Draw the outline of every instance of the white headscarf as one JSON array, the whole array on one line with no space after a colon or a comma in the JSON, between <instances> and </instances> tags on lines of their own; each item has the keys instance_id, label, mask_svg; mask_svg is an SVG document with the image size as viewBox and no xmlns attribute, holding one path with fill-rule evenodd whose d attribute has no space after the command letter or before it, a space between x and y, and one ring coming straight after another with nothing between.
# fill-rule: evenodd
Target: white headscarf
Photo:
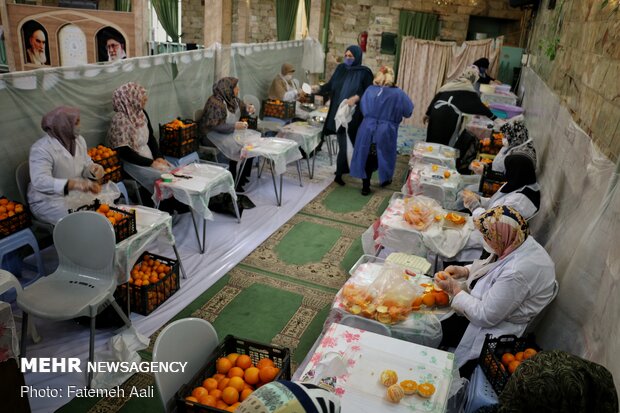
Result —
<instances>
[{"instance_id":1,"label":"white headscarf","mask_svg":"<svg viewBox=\"0 0 620 413\"><path fill-rule=\"evenodd\" d=\"M450 91L468 91L475 92L474 85L479 77L479 70L476 66L472 65L466 68L457 78L445 84L439 89L438 93Z\"/></svg>"}]
</instances>

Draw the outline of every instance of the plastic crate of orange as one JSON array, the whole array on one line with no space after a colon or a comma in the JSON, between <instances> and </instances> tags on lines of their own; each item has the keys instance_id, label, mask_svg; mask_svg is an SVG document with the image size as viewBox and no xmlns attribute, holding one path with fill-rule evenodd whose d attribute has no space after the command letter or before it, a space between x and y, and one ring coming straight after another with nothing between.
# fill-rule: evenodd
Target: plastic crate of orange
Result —
<instances>
[{"instance_id":1,"label":"plastic crate of orange","mask_svg":"<svg viewBox=\"0 0 620 413\"><path fill-rule=\"evenodd\" d=\"M105 173L102 179L101 178L101 183L104 184L111 181L114 182L120 182L122 179L122 167L119 163L119 165L113 166L105 169L104 171Z\"/></svg>"},{"instance_id":2,"label":"plastic crate of orange","mask_svg":"<svg viewBox=\"0 0 620 413\"><path fill-rule=\"evenodd\" d=\"M129 282L118 287L117 291L120 297L126 297L127 292L126 289L129 288L130 305L132 311L144 315L148 315L156 309L179 289L179 265L177 260L174 260L151 253L145 251L132 269Z\"/></svg>"},{"instance_id":3,"label":"plastic crate of orange","mask_svg":"<svg viewBox=\"0 0 620 413\"><path fill-rule=\"evenodd\" d=\"M100 165L105 169L112 168L120 164L120 162L116 151L110 148L101 145L96 146L98 147L88 148L88 154L94 162Z\"/></svg>"},{"instance_id":4,"label":"plastic crate of orange","mask_svg":"<svg viewBox=\"0 0 620 413\"><path fill-rule=\"evenodd\" d=\"M262 102L261 109L261 117L271 117L285 119L289 119L295 116L296 101L289 102L285 101L267 99Z\"/></svg>"},{"instance_id":5,"label":"plastic crate of orange","mask_svg":"<svg viewBox=\"0 0 620 413\"><path fill-rule=\"evenodd\" d=\"M491 165L485 165L483 173L480 181L479 192L485 197L490 197L497 192L506 181L504 174L491 170Z\"/></svg>"},{"instance_id":6,"label":"plastic crate of orange","mask_svg":"<svg viewBox=\"0 0 620 413\"><path fill-rule=\"evenodd\" d=\"M131 236L137 233L135 211L128 211L111 206L107 204L102 204L97 198L94 203L89 205L85 205L78 208L74 211L94 211L106 216L113 226L115 234L116 244Z\"/></svg>"},{"instance_id":7,"label":"plastic crate of orange","mask_svg":"<svg viewBox=\"0 0 620 413\"><path fill-rule=\"evenodd\" d=\"M535 338L533 334L520 338L513 335L503 335L496 338L489 334L486 335L482 351L479 357L479 363L489 382L499 397L511 375L521 362L541 351L541 349L535 342Z\"/></svg>"},{"instance_id":8,"label":"plastic crate of orange","mask_svg":"<svg viewBox=\"0 0 620 413\"><path fill-rule=\"evenodd\" d=\"M286 348L256 342L228 335L211 354L207 363L190 381L182 386L176 394L177 410L181 412L203 413L208 412L224 413L232 410L259 385L276 380L290 380L290 351ZM242 378L242 380L231 380L235 377Z\"/></svg>"},{"instance_id":9,"label":"plastic crate of orange","mask_svg":"<svg viewBox=\"0 0 620 413\"><path fill-rule=\"evenodd\" d=\"M3 196L0 199L0 239L1 239L23 229L30 227L31 223L30 215L22 204L9 200Z\"/></svg>"},{"instance_id":10,"label":"plastic crate of orange","mask_svg":"<svg viewBox=\"0 0 620 413\"><path fill-rule=\"evenodd\" d=\"M258 122L258 121L256 117L243 117L239 119L241 120L239 121L246 122L248 125L248 129L257 130Z\"/></svg>"},{"instance_id":11,"label":"plastic crate of orange","mask_svg":"<svg viewBox=\"0 0 620 413\"><path fill-rule=\"evenodd\" d=\"M480 153L485 154L496 155L500 151L503 146L503 133L493 133L491 137L485 138L479 140L480 144Z\"/></svg>"}]
</instances>

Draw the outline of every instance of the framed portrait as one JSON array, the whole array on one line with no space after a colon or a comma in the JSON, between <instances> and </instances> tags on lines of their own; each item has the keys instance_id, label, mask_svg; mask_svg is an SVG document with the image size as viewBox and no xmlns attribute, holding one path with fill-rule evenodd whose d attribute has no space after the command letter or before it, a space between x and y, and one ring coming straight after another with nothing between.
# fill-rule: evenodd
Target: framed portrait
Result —
<instances>
[{"instance_id":1,"label":"framed portrait","mask_svg":"<svg viewBox=\"0 0 620 413\"><path fill-rule=\"evenodd\" d=\"M97 48L97 62L109 62L124 59L127 57L126 48L126 38L117 30L109 26L103 28L98 31L96 36Z\"/></svg>"},{"instance_id":2,"label":"framed portrait","mask_svg":"<svg viewBox=\"0 0 620 413\"><path fill-rule=\"evenodd\" d=\"M32 65L50 65L50 56L47 31L45 29L41 24L34 20L29 20L22 27L22 31L24 63Z\"/></svg>"}]
</instances>

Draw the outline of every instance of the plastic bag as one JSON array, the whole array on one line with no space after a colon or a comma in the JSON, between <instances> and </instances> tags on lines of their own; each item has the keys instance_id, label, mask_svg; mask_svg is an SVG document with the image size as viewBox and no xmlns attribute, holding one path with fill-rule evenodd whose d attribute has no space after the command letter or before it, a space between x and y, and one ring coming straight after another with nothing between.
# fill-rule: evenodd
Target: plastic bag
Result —
<instances>
[{"instance_id":1,"label":"plastic bag","mask_svg":"<svg viewBox=\"0 0 620 413\"><path fill-rule=\"evenodd\" d=\"M414 298L421 293L422 288L414 281L416 277L409 276L402 267L385 263L383 272L370 286L370 291L376 291L376 295L373 303L375 307L375 311L374 318L378 321L385 324L394 324L405 320L411 311L411 304Z\"/></svg>"},{"instance_id":2,"label":"plastic bag","mask_svg":"<svg viewBox=\"0 0 620 413\"><path fill-rule=\"evenodd\" d=\"M65 201L68 209L75 210L79 207L92 204L96 198L102 203L109 204L114 204L114 201L119 198L121 194L116 183L111 181L101 186L101 191L97 194L88 192L72 191L66 196Z\"/></svg>"},{"instance_id":3,"label":"plastic bag","mask_svg":"<svg viewBox=\"0 0 620 413\"><path fill-rule=\"evenodd\" d=\"M414 196L416 197L405 198L405 209L403 215L403 219L417 230L422 231L426 230L431 223L435 221L435 216L440 214L442 210L439 204L434 199L423 196Z\"/></svg>"}]
</instances>

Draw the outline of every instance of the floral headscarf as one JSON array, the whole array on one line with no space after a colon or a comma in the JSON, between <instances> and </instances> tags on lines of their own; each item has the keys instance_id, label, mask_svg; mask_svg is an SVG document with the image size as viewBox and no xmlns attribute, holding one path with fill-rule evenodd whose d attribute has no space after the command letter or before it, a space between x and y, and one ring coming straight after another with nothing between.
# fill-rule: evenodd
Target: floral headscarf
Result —
<instances>
[{"instance_id":1,"label":"floral headscarf","mask_svg":"<svg viewBox=\"0 0 620 413\"><path fill-rule=\"evenodd\" d=\"M66 106L61 106L54 109L43 116L41 123L41 128L51 137L57 139L68 152L73 156L75 155L75 141L79 135L76 133L75 126L79 118L79 111L78 109Z\"/></svg>"},{"instance_id":2,"label":"floral headscarf","mask_svg":"<svg viewBox=\"0 0 620 413\"><path fill-rule=\"evenodd\" d=\"M464 69L464 71L455 79L449 82L444 85L439 89L438 93L450 91L468 91L475 92L473 84L478 80L479 76L479 70L476 66L472 65Z\"/></svg>"},{"instance_id":3,"label":"floral headscarf","mask_svg":"<svg viewBox=\"0 0 620 413\"><path fill-rule=\"evenodd\" d=\"M532 141L530 140L528 130L523 121L519 120L510 121L501 126L500 130L506 138L509 144L507 154L517 154L525 156L531 159L532 162L535 168L537 161L536 151Z\"/></svg>"},{"instance_id":4,"label":"floral headscarf","mask_svg":"<svg viewBox=\"0 0 620 413\"><path fill-rule=\"evenodd\" d=\"M114 91L112 101L115 113L112 119L108 132L108 141L113 148L128 146L131 148L136 148L135 141L137 137L137 130L145 126L147 122L146 116L143 111L143 100L146 96L146 92L145 88L138 84L133 82L129 82L121 86Z\"/></svg>"},{"instance_id":5,"label":"floral headscarf","mask_svg":"<svg viewBox=\"0 0 620 413\"><path fill-rule=\"evenodd\" d=\"M235 411L241 413L340 413L341 409L339 396L324 388L313 384L281 380L272 382L260 387L249 396L239 405Z\"/></svg>"},{"instance_id":6,"label":"floral headscarf","mask_svg":"<svg viewBox=\"0 0 620 413\"><path fill-rule=\"evenodd\" d=\"M529 233L529 227L526 221L521 214L511 207L505 206L498 206L488 210L474 220L474 225L482 234L484 239L497 254L500 260L517 249L526 239Z\"/></svg>"},{"instance_id":7,"label":"floral headscarf","mask_svg":"<svg viewBox=\"0 0 620 413\"><path fill-rule=\"evenodd\" d=\"M227 111L231 112L235 112L240 105L240 100L234 95L234 89L238 83L238 79L233 77L225 77L215 82L212 88L213 94L207 101L204 108L203 118L201 121L201 128L205 127L208 129L220 124L227 118Z\"/></svg>"}]
</instances>

